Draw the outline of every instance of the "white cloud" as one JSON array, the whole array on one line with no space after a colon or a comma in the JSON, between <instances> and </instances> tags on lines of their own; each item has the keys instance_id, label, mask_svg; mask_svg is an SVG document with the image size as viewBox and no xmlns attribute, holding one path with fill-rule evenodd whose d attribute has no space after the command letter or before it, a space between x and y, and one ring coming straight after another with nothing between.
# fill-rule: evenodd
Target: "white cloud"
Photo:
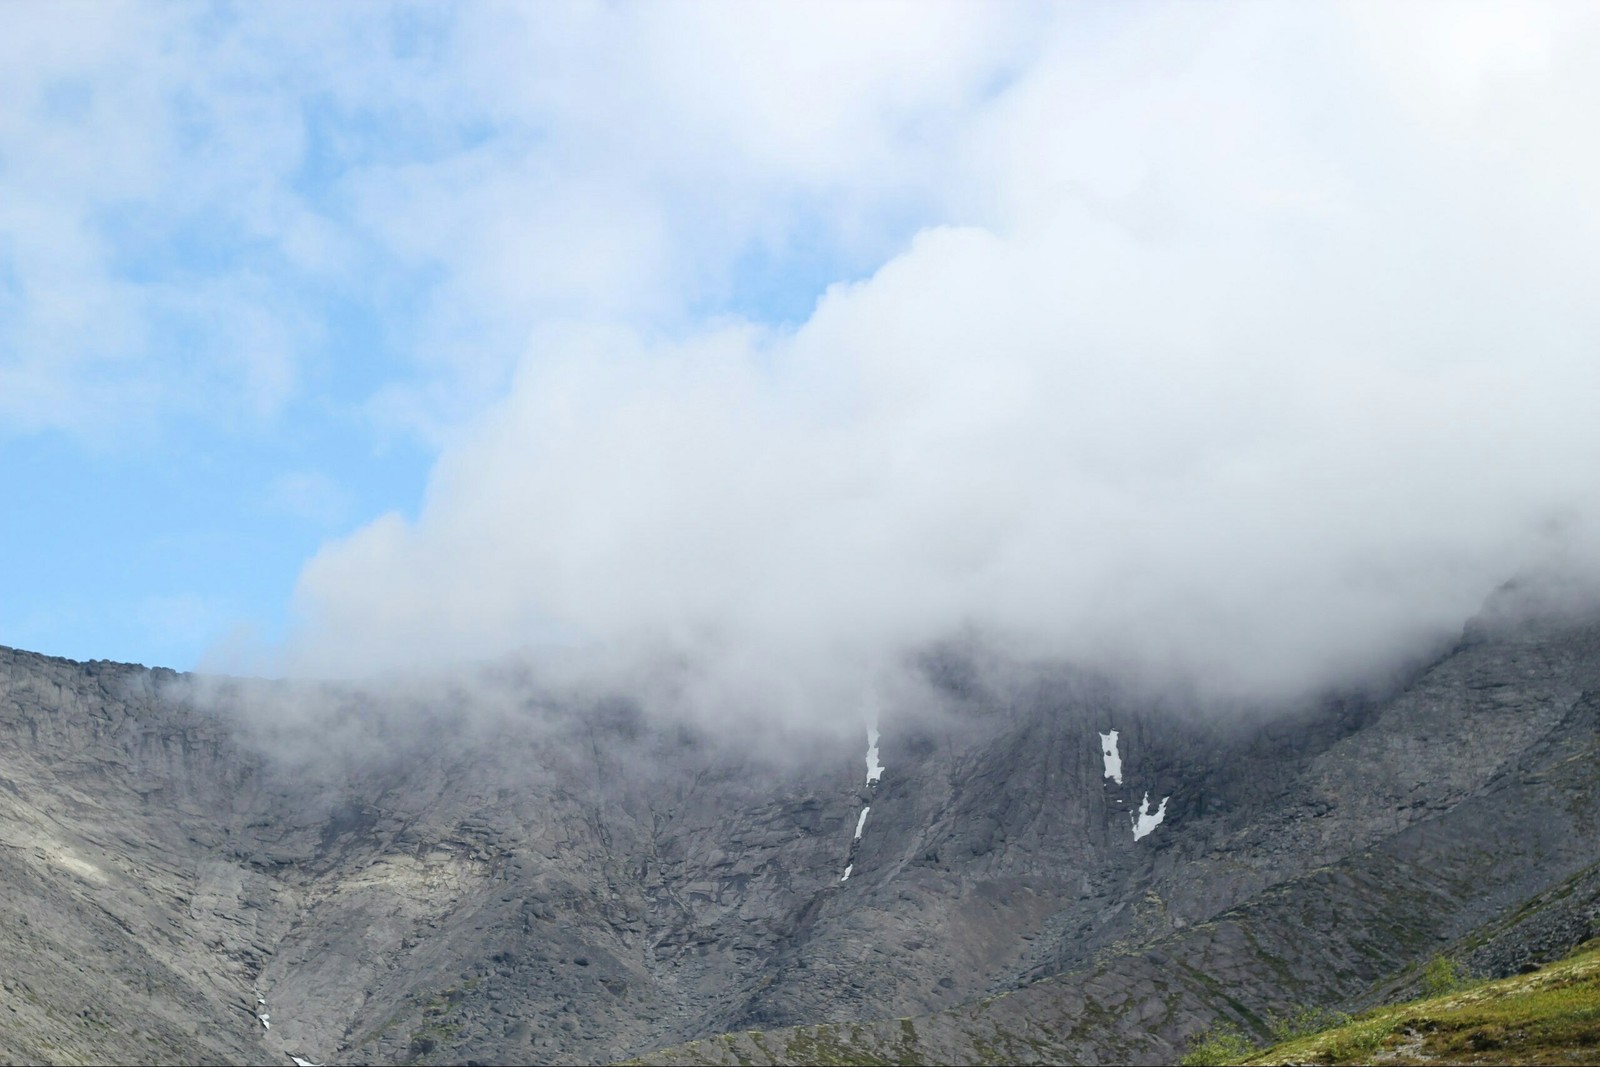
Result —
<instances>
[{"instance_id":1,"label":"white cloud","mask_svg":"<svg viewBox=\"0 0 1600 1067\"><path fill-rule=\"evenodd\" d=\"M19 6L0 13L0 228L8 237L0 252L0 433L61 429L93 438L179 415L229 425L269 423L325 378L326 300L360 303L394 323L384 351L362 358L389 361L368 407L376 421L442 441L503 390L532 330L553 318L648 323L677 332L693 327L692 309L724 298L741 255L753 245L783 248L800 233L862 266L880 260L911 207L939 192L933 169L948 164L965 115L1007 66L1034 17L1024 8L888 3L863 7L717 4L670 9L590 4L423 9L354 4L307 11L106 6L92 26L62 10Z\"/></svg>"},{"instance_id":2,"label":"white cloud","mask_svg":"<svg viewBox=\"0 0 1600 1067\"><path fill-rule=\"evenodd\" d=\"M475 113L494 133L472 149L354 175L347 184L360 223L410 264L436 266L443 279L417 353L438 374L385 389L377 409L384 418L409 420L434 438L504 389L529 336L551 320L624 323L677 333L695 327L695 310L726 296L741 256L753 246L781 250L799 235L861 266L881 262L908 214L926 213L943 192L939 170L951 167L964 124L1039 19L1025 7L917 3L774 5L707 3L672 7L589 4L467 8L448 40L448 75L431 88Z\"/></svg>"},{"instance_id":3,"label":"white cloud","mask_svg":"<svg viewBox=\"0 0 1600 1067\"><path fill-rule=\"evenodd\" d=\"M733 143L752 156L734 176L793 170L852 186L926 169L929 197L980 225L929 228L867 281L835 289L793 335L726 323L664 339L613 307L612 323L537 328L509 393L442 455L416 523L391 515L323 549L302 574L294 664L342 673L486 655L532 643L593 641L690 663L689 700L710 706L854 716L861 687L922 645L976 628L1020 652L1119 668L1229 698L1284 698L1402 655L1459 625L1493 586L1550 548L1538 532L1559 517L1593 528L1600 329L1588 295L1600 278L1589 189L1597 177L1580 113L1550 102L1549 88L1587 95L1597 80L1581 51L1516 46L1512 65L1487 40L1451 54L1453 83L1475 87L1447 121L1417 102L1412 72L1386 62L1408 40L1479 16L1450 7L1349 20L1327 9L1175 6L1135 14L1120 28L1058 24L1008 87L981 100L927 90L969 76L975 61L938 34L850 79L820 87L752 42L805 39L809 27L742 29L738 42L655 59L705 69L661 106L689 156ZM950 127L925 137L890 122L912 67L931 123L948 106ZM546 106L604 110L609 102L562 98L542 85ZM860 35L893 43L893 26ZM675 245L668 267L694 261Z\"/></svg>"},{"instance_id":4,"label":"white cloud","mask_svg":"<svg viewBox=\"0 0 1600 1067\"><path fill-rule=\"evenodd\" d=\"M387 516L324 549L303 572L291 663L336 672L490 655L529 643L594 641L688 661L692 699L731 706L844 707L909 649L976 627L1022 651L1198 680L1217 694L1289 694L1460 623L1487 590L1545 547L1538 530L1592 525L1597 271L1595 15L1587 7L1383 6L594 5L428 9L100 9L88 23L17 6L0 15L0 434L59 428L90 436L173 415L260 426L331 377L322 300L360 302L390 330L390 367L365 405L374 422L423 432L443 450L417 521ZM781 250L811 239L847 277L797 331L774 331L713 315L751 249ZM277 503L327 513L314 480L277 486ZM205 238L219 233L246 251L208 264Z\"/></svg>"},{"instance_id":5,"label":"white cloud","mask_svg":"<svg viewBox=\"0 0 1600 1067\"><path fill-rule=\"evenodd\" d=\"M112 441L130 425L148 425L177 412L211 419L274 414L297 388L297 370L288 351L304 339L281 291L252 264L219 266L211 261L217 248L258 238L264 245L301 210L284 194L285 175L299 164L294 102L261 90L262 65L205 36L185 10L107 3L89 20L63 9L16 4L0 14L0 267L9 303L0 330L0 434L57 429Z\"/></svg>"}]
</instances>

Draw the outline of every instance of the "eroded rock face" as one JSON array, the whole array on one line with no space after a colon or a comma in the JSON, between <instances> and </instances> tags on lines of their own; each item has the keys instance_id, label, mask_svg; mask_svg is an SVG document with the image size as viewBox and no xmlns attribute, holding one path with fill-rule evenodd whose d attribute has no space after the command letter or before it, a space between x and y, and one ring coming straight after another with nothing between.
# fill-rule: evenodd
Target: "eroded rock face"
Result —
<instances>
[{"instance_id":1,"label":"eroded rock face","mask_svg":"<svg viewBox=\"0 0 1600 1067\"><path fill-rule=\"evenodd\" d=\"M0 650L0 970L6 977L2 1047L17 1062L47 1059L368 1062L586 1062L627 1057L728 1031L917 1016L918 1055L971 1060L1009 1033L1009 1058L1168 1059L1188 1032L1234 1010L1217 989L1258 1013L1294 1002L1352 1002L1383 977L1513 915L1523 902L1581 874L1596 858L1595 694L1600 694L1600 627L1578 615L1553 621L1500 614L1389 695L1252 718L1204 716L1140 704L1095 681L1043 674L1001 696L966 690L953 716L881 722L881 778L867 783L864 737L794 739L785 758L747 754L687 729L649 724L623 709L483 715L447 701L416 709L346 693L318 727L240 717L221 688L193 688L171 673ZM859 1052L890 1056L911 1037L895 1024L860 1027ZM1541 920L1539 938L1561 940L1584 921L1568 891L1566 919ZM1136 840L1135 808L1166 800L1162 822ZM1115 728L1121 783L1108 776L1103 737ZM1499 930L1500 957L1516 963L1515 931ZM750 1044L743 1056L783 1060L783 1052ZM672 1055L717 1059L721 1044Z\"/></svg>"}]
</instances>

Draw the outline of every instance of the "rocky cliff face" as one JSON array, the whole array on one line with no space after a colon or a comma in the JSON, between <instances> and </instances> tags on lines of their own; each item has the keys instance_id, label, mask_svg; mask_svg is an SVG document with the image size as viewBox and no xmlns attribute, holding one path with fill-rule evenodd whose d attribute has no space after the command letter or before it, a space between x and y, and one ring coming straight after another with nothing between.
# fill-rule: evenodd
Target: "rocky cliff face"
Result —
<instances>
[{"instance_id":1,"label":"rocky cliff face","mask_svg":"<svg viewBox=\"0 0 1600 1067\"><path fill-rule=\"evenodd\" d=\"M1460 644L1387 694L1254 717L1199 715L1136 701L1100 682L1042 673L1000 695L951 681L953 714L881 722L882 777L869 786L866 737L793 737L781 758L611 707L564 713L529 703L489 714L443 695L400 701L348 693L317 697L332 710L309 721L248 715L227 687L193 687L171 673L0 650L0 1053L13 1061L440 1062L587 1062L661 1053L680 1060L805 1062L827 1045L886 1060L1167 1060L1193 1031L1223 1015L1253 1026L1293 1003L1353 1005L1440 950L1492 971L1562 948L1589 929L1596 901L1600 626L1593 617L1498 610L1470 628ZM299 696L287 689L261 707L291 707Z\"/></svg>"}]
</instances>

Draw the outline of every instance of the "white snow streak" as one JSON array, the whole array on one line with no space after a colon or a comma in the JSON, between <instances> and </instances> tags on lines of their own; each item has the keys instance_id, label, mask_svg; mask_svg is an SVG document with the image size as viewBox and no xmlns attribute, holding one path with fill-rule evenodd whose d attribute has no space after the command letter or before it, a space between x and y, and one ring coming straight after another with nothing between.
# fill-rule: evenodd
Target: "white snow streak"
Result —
<instances>
[{"instance_id":1,"label":"white snow streak","mask_svg":"<svg viewBox=\"0 0 1600 1067\"><path fill-rule=\"evenodd\" d=\"M1149 791L1145 791L1142 803L1131 814L1133 836L1136 841L1151 833L1164 819L1166 806L1170 796L1163 797L1155 810L1151 811ZM1098 734L1104 763L1104 776L1115 781L1119 785L1123 785L1122 762L1118 746L1119 732L1115 729ZM1117 797L1117 804L1123 804L1122 797Z\"/></svg>"},{"instance_id":2,"label":"white snow streak","mask_svg":"<svg viewBox=\"0 0 1600 1067\"><path fill-rule=\"evenodd\" d=\"M1104 761L1104 776L1112 779L1119 785L1123 784L1121 765L1121 758L1118 751L1118 731L1114 729L1107 733L1099 733Z\"/></svg>"},{"instance_id":3,"label":"white snow streak","mask_svg":"<svg viewBox=\"0 0 1600 1067\"><path fill-rule=\"evenodd\" d=\"M870 793L874 795L883 772L884 768L879 758L879 744L880 734L876 724L877 718L875 713L870 716L866 729L867 737L867 748L865 759L867 772L866 785ZM851 846L848 862L840 881L847 881L851 874L868 815L871 809L870 803L860 813Z\"/></svg>"},{"instance_id":4,"label":"white snow streak","mask_svg":"<svg viewBox=\"0 0 1600 1067\"><path fill-rule=\"evenodd\" d=\"M1147 790L1144 796L1141 806L1133 814L1133 839L1138 840L1150 833L1158 825L1163 821L1166 805L1171 796L1163 797L1158 807L1154 812L1150 811L1150 798Z\"/></svg>"}]
</instances>

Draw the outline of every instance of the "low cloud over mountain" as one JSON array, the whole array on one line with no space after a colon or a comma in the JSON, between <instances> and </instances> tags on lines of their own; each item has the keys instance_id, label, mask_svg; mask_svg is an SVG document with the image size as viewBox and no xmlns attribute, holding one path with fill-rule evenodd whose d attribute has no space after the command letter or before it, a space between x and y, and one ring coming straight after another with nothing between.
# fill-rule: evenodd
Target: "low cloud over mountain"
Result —
<instances>
[{"instance_id":1,"label":"low cloud over mountain","mask_svg":"<svg viewBox=\"0 0 1600 1067\"><path fill-rule=\"evenodd\" d=\"M509 393L448 444L415 519L390 514L325 547L304 569L286 665L295 672L356 673L531 648L604 648L606 662L677 664L692 704L802 716L860 714L861 694L929 643L976 634L1020 655L1063 658L1224 699L1285 699L1392 662L1457 629L1491 589L1528 566L1591 570L1600 433L1590 415L1600 384L1595 150L1582 122L1599 83L1577 44L1595 36L1591 19L1564 8L1499 25L1478 10L1446 7L1386 18L1250 8L1216 14L1166 8L1115 27L1053 26L1005 83L961 112L926 184L951 224L929 226L869 278L832 285L803 324L779 329L727 318L665 331L603 314L549 322L534 332Z\"/></svg>"}]
</instances>

